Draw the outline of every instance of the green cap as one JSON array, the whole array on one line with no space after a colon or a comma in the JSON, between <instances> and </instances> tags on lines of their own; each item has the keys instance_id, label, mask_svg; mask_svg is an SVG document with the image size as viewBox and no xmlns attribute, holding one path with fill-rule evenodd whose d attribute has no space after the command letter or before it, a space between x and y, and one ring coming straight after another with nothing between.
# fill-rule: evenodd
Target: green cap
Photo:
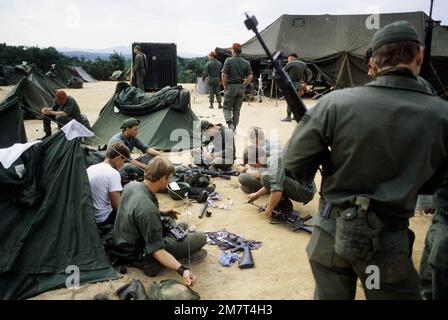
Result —
<instances>
[{"instance_id":1,"label":"green cap","mask_svg":"<svg viewBox=\"0 0 448 320\"><path fill-rule=\"evenodd\" d=\"M204 121L201 121L201 132L202 132L214 126L213 124L206 120L202 120Z\"/></svg>"},{"instance_id":2,"label":"green cap","mask_svg":"<svg viewBox=\"0 0 448 320\"><path fill-rule=\"evenodd\" d=\"M405 41L412 41L417 43L421 43L418 34L416 30L409 22L405 21L399 21L387 25L375 33L372 39L371 46L372 50L374 51L383 46L387 44Z\"/></svg>"},{"instance_id":3,"label":"green cap","mask_svg":"<svg viewBox=\"0 0 448 320\"><path fill-rule=\"evenodd\" d=\"M120 128L123 129L135 126L135 125L139 125L141 122L138 120L134 118L130 118L123 121Z\"/></svg>"}]
</instances>

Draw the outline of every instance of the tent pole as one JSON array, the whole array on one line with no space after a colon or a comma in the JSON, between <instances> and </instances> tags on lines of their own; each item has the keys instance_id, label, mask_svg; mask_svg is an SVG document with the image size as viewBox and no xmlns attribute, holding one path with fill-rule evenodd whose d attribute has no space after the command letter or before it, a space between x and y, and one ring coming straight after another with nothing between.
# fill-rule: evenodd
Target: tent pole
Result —
<instances>
[{"instance_id":1,"label":"tent pole","mask_svg":"<svg viewBox=\"0 0 448 320\"><path fill-rule=\"evenodd\" d=\"M348 57L348 53L347 55L346 65L348 72L349 78L351 86L352 87L354 87L353 79L351 69L350 62Z\"/></svg>"},{"instance_id":2,"label":"tent pole","mask_svg":"<svg viewBox=\"0 0 448 320\"><path fill-rule=\"evenodd\" d=\"M342 76L342 74L345 64L347 57L346 53L344 53L344 58L340 69L338 75L335 85L336 86L334 86L337 91L337 87L340 80Z\"/></svg>"},{"instance_id":3,"label":"tent pole","mask_svg":"<svg viewBox=\"0 0 448 320\"><path fill-rule=\"evenodd\" d=\"M270 98L272 101L273 97L273 91L274 83L274 79L271 80L271 85Z\"/></svg>"}]
</instances>

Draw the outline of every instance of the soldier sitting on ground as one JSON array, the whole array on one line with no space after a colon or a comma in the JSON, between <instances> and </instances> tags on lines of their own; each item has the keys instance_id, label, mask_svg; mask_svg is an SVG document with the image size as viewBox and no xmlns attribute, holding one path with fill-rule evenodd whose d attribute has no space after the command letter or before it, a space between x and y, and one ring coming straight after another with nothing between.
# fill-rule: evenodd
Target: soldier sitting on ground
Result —
<instances>
[{"instance_id":1,"label":"soldier sitting on ground","mask_svg":"<svg viewBox=\"0 0 448 320\"><path fill-rule=\"evenodd\" d=\"M142 269L147 276L154 277L165 267L177 271L183 278L187 285L192 285L196 282L197 278L188 268L183 266L178 259L183 260L190 258L190 262L200 262L206 257L207 253L202 247L206 244L206 235L202 232L189 232L186 238L179 241L167 230L163 228L162 217L178 218L180 214L173 210L160 210L156 194L167 187L171 176L174 172L174 167L171 162L162 157L156 157L147 165L143 182L130 182L124 189L113 232L113 244L110 253L113 259L116 259L118 264L124 264Z\"/></svg>"}]
</instances>

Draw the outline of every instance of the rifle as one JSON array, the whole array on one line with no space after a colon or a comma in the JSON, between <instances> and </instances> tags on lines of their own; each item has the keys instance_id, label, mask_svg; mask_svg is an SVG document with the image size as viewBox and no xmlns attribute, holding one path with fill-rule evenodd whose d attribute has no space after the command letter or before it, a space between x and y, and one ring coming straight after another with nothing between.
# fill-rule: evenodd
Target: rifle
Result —
<instances>
[{"instance_id":1,"label":"rifle","mask_svg":"<svg viewBox=\"0 0 448 320\"><path fill-rule=\"evenodd\" d=\"M207 198L207 199L204 204L200 214L199 217L199 219L202 219L204 216L205 213L206 215L207 209L210 205L210 198Z\"/></svg>"},{"instance_id":2,"label":"rifle","mask_svg":"<svg viewBox=\"0 0 448 320\"><path fill-rule=\"evenodd\" d=\"M238 175L236 171L222 172L211 171L206 169L196 168L191 168L193 169L188 169L191 170L193 172L197 172L201 174L208 175L212 177L219 177L229 180L231 179L230 175L234 176Z\"/></svg>"},{"instance_id":3,"label":"rifle","mask_svg":"<svg viewBox=\"0 0 448 320\"><path fill-rule=\"evenodd\" d=\"M254 267L254 263L251 252L250 247L243 238L239 237L238 238L236 244L236 246L230 251L233 252L243 251L243 255L239 262L239 268L242 269L246 269Z\"/></svg>"},{"instance_id":4,"label":"rifle","mask_svg":"<svg viewBox=\"0 0 448 320\"><path fill-rule=\"evenodd\" d=\"M273 67L273 72L272 79L277 81L279 87L282 91L284 95L285 99L290 107L296 121L299 122L302 117L306 113L307 109L305 105L299 95L289 76L283 68L281 60L282 54L281 52L276 52L273 56L267 47L257 28L258 22L255 16L250 17L246 12L245 14L247 19L244 22L248 30L252 30L255 34L260 43L263 48Z\"/></svg>"},{"instance_id":5,"label":"rifle","mask_svg":"<svg viewBox=\"0 0 448 320\"><path fill-rule=\"evenodd\" d=\"M306 232L312 233L314 227L310 225L307 225L304 223L312 218L311 214L302 218L301 216L296 217L291 214L277 210L273 210L273 218L279 221L279 222L287 224L290 230L294 232L301 230L308 231ZM266 208L251 202L247 202L250 204L258 208L258 212L263 212Z\"/></svg>"}]
</instances>

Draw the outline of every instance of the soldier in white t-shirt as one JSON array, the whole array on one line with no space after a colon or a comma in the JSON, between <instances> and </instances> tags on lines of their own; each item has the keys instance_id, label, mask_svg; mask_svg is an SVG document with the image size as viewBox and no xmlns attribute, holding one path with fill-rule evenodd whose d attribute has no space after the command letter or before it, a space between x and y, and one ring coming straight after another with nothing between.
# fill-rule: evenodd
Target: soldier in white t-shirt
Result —
<instances>
[{"instance_id":1,"label":"soldier in white t-shirt","mask_svg":"<svg viewBox=\"0 0 448 320\"><path fill-rule=\"evenodd\" d=\"M116 213L120 203L120 195L122 190L121 179L120 175L118 171L123 165L126 159L130 159L130 153L128 148L121 141L108 146L106 159L103 162L89 167L87 171L91 188L95 213L95 220L98 226L114 225Z\"/></svg>"}]
</instances>

